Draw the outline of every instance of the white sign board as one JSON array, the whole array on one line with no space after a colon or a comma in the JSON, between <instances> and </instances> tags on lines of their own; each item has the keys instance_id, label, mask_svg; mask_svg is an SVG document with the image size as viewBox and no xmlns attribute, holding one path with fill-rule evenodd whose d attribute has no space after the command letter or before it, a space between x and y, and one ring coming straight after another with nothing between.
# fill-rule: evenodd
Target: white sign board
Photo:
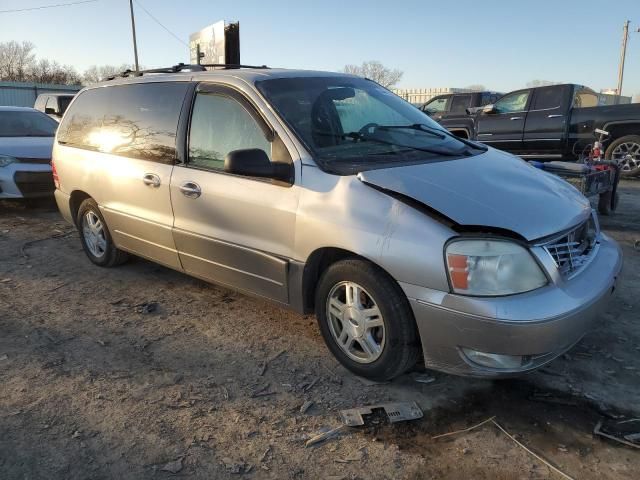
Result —
<instances>
[{"instance_id":1,"label":"white sign board","mask_svg":"<svg viewBox=\"0 0 640 480\"><path fill-rule=\"evenodd\" d=\"M204 64L225 64L225 21L220 21L206 27L200 31L190 35L190 60L191 64L201 63ZM204 54L199 63L197 58L198 46L199 45L201 54Z\"/></svg>"}]
</instances>

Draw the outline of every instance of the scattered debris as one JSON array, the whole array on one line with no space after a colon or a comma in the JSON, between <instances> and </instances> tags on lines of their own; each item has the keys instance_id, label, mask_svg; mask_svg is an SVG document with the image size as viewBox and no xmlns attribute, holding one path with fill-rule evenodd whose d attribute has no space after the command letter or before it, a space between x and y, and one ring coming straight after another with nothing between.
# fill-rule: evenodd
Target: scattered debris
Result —
<instances>
[{"instance_id":1,"label":"scattered debris","mask_svg":"<svg viewBox=\"0 0 640 480\"><path fill-rule=\"evenodd\" d=\"M169 472L173 474L176 474L180 472L183 468L183 461L184 457L179 457L179 458L173 461L169 462L162 466L160 470L163 471Z\"/></svg>"},{"instance_id":2,"label":"scattered debris","mask_svg":"<svg viewBox=\"0 0 640 480\"><path fill-rule=\"evenodd\" d=\"M64 287L68 285L70 283L68 282L64 282L49 290L49 292L53 292L59 290L59 289Z\"/></svg>"},{"instance_id":3,"label":"scattered debris","mask_svg":"<svg viewBox=\"0 0 640 480\"><path fill-rule=\"evenodd\" d=\"M77 430L72 434L71 438L75 439L80 438L82 434L81 433L79 430Z\"/></svg>"},{"instance_id":4,"label":"scattered debris","mask_svg":"<svg viewBox=\"0 0 640 480\"><path fill-rule=\"evenodd\" d=\"M144 302L140 304L134 306L136 313L145 314L149 314L154 313L159 309L159 305L158 302L152 301L148 302Z\"/></svg>"},{"instance_id":5,"label":"scattered debris","mask_svg":"<svg viewBox=\"0 0 640 480\"><path fill-rule=\"evenodd\" d=\"M440 438L441 438L468 432L480 427L481 426L488 423L493 421L495 418L495 416L487 419L475 425L468 428L454 431L442 434L437 435L432 437L433 440Z\"/></svg>"},{"instance_id":6,"label":"scattered debris","mask_svg":"<svg viewBox=\"0 0 640 480\"><path fill-rule=\"evenodd\" d=\"M271 445L269 445L260 458L260 463L264 462L271 451L272 448Z\"/></svg>"},{"instance_id":7,"label":"scattered debris","mask_svg":"<svg viewBox=\"0 0 640 480\"><path fill-rule=\"evenodd\" d=\"M270 385L271 384L267 383L260 386L259 386L250 393L250 398L254 398L271 395L275 394L278 392L270 391L269 390Z\"/></svg>"},{"instance_id":8,"label":"scattered debris","mask_svg":"<svg viewBox=\"0 0 640 480\"><path fill-rule=\"evenodd\" d=\"M288 351L284 349L278 352L265 361L261 362L258 367L258 371L257 372L259 376L263 376L269 364L274 361L282 355Z\"/></svg>"},{"instance_id":9,"label":"scattered debris","mask_svg":"<svg viewBox=\"0 0 640 480\"><path fill-rule=\"evenodd\" d=\"M309 401L305 401L300 408L300 413L304 414L314 405L314 401L312 400L307 400Z\"/></svg>"},{"instance_id":10,"label":"scattered debris","mask_svg":"<svg viewBox=\"0 0 640 480\"><path fill-rule=\"evenodd\" d=\"M355 380L356 379L366 386L371 386L384 385L389 383L388 381L386 382L379 382L362 377L355 375L354 376Z\"/></svg>"},{"instance_id":11,"label":"scattered debris","mask_svg":"<svg viewBox=\"0 0 640 480\"><path fill-rule=\"evenodd\" d=\"M367 450L366 447L362 447L347 457L343 458L339 458L335 459L335 463L342 463L359 462L363 460L367 454Z\"/></svg>"},{"instance_id":12,"label":"scattered debris","mask_svg":"<svg viewBox=\"0 0 640 480\"><path fill-rule=\"evenodd\" d=\"M609 421L601 419L595 427L593 433L597 435L617 442L634 448L640 448L640 419L633 419L622 421Z\"/></svg>"},{"instance_id":13,"label":"scattered debris","mask_svg":"<svg viewBox=\"0 0 640 480\"><path fill-rule=\"evenodd\" d=\"M5 278L1 280L0 279L0 283L7 283L11 282L11 278Z\"/></svg>"},{"instance_id":14,"label":"scattered debris","mask_svg":"<svg viewBox=\"0 0 640 480\"><path fill-rule=\"evenodd\" d=\"M0 356L0 361L7 361L8 359L8 355L4 354Z\"/></svg>"},{"instance_id":15,"label":"scattered debris","mask_svg":"<svg viewBox=\"0 0 640 480\"><path fill-rule=\"evenodd\" d=\"M316 377L313 381L304 387L303 386L303 391L306 392L307 392L313 388L320 379L320 377Z\"/></svg>"},{"instance_id":16,"label":"scattered debris","mask_svg":"<svg viewBox=\"0 0 640 480\"><path fill-rule=\"evenodd\" d=\"M423 417L423 412L415 402L394 402L389 403L344 410L339 412L345 425L350 426L358 426L365 425L365 416L373 415L375 411L384 411L389 422L393 423L418 419Z\"/></svg>"},{"instance_id":17,"label":"scattered debris","mask_svg":"<svg viewBox=\"0 0 640 480\"><path fill-rule=\"evenodd\" d=\"M305 447L309 447L325 441L336 436L340 434L347 429L345 425L340 426L335 428L321 433L311 438L305 442Z\"/></svg>"},{"instance_id":18,"label":"scattered debris","mask_svg":"<svg viewBox=\"0 0 640 480\"><path fill-rule=\"evenodd\" d=\"M539 455L535 453L519 441L512 435L504 429L501 425L497 423L495 417L490 420L494 425L506 435L520 447L543 463L549 468L568 480L576 480L570 476L563 472Z\"/></svg>"}]
</instances>

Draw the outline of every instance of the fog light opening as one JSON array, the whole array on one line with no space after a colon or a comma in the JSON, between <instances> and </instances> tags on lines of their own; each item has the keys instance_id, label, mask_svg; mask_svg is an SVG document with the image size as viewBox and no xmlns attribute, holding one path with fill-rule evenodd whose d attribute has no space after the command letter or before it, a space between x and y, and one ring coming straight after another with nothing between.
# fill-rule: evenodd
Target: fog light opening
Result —
<instances>
[{"instance_id":1,"label":"fog light opening","mask_svg":"<svg viewBox=\"0 0 640 480\"><path fill-rule=\"evenodd\" d=\"M531 362L531 356L510 355L498 354L483 352L463 347L461 349L466 358L473 364L498 370L511 370L520 369Z\"/></svg>"}]
</instances>

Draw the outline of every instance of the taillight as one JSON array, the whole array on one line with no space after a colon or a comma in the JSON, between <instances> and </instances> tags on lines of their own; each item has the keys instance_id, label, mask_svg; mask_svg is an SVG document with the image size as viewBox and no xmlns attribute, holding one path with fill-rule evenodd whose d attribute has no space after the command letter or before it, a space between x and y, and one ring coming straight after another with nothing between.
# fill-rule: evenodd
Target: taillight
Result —
<instances>
[{"instance_id":1,"label":"taillight","mask_svg":"<svg viewBox=\"0 0 640 480\"><path fill-rule=\"evenodd\" d=\"M59 189L60 187L59 179L56 170L54 161L52 160L50 164L52 169L52 173L54 184L56 189Z\"/></svg>"}]
</instances>

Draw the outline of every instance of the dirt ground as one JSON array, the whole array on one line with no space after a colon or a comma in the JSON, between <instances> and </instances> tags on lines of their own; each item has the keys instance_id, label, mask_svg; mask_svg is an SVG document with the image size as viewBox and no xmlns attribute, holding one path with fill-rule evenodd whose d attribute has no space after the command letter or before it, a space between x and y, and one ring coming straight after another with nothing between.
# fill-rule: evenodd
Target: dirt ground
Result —
<instances>
[{"instance_id":1,"label":"dirt ground","mask_svg":"<svg viewBox=\"0 0 640 480\"><path fill-rule=\"evenodd\" d=\"M491 422L469 432L434 440L432 436L469 427L490 417L523 444L574 479L638 479L640 451L592 435L599 419L640 416L640 251L633 248L640 235L640 182L625 181L618 215L600 220L604 229L624 247L625 264L620 284L598 330L587 335L572 351L535 374L511 381L470 380L427 371L436 380L427 384L416 381L426 374L418 370L388 384L371 384L358 379L339 366L324 346L313 317L303 317L267 303L224 290L138 258L114 270L94 267L82 252L77 234L52 208L29 209L18 203L0 203L0 479L214 478L333 479L542 479L563 477L524 450ZM422 420L391 425L381 422L348 431L316 447L304 448L307 438L341 424L338 410L388 401L416 401L425 412ZM306 400L314 403L304 414L299 409Z\"/></svg>"}]
</instances>

